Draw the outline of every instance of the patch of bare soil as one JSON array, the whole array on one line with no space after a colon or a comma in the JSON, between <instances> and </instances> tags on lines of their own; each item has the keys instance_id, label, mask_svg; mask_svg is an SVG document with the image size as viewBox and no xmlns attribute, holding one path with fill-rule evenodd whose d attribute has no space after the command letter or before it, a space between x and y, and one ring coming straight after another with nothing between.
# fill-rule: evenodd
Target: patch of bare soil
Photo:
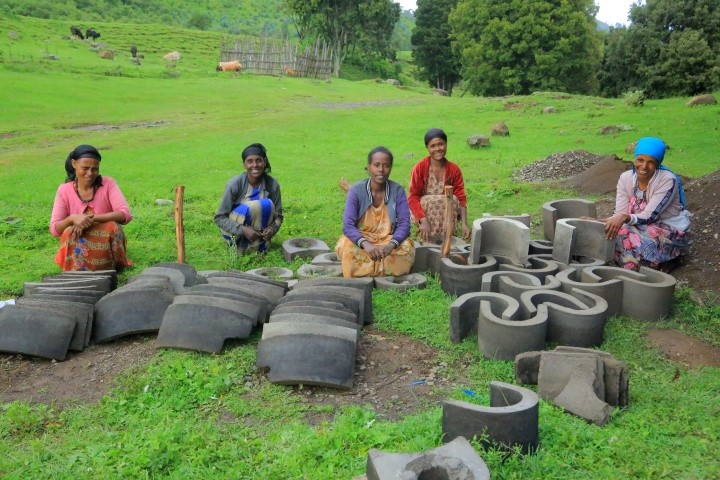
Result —
<instances>
[{"instance_id":1,"label":"patch of bare soil","mask_svg":"<svg viewBox=\"0 0 720 480\"><path fill-rule=\"evenodd\" d=\"M155 127L164 125L170 123L166 121L157 121L155 122L134 122L122 125L95 124L93 125L83 125L70 127L79 130L94 131L115 130L131 128L140 128Z\"/></svg>"},{"instance_id":2,"label":"patch of bare soil","mask_svg":"<svg viewBox=\"0 0 720 480\"><path fill-rule=\"evenodd\" d=\"M423 343L403 335L381 332L370 325L362 331L356 362L356 374L353 389L345 390L313 386L293 387L293 394L300 396L302 401L310 405L328 407L308 414L307 421L312 424L318 424L325 420L331 420L338 406L353 404L370 404L381 418L396 419L443 400L448 389L459 388L457 384L446 379L443 374L447 365L437 360L435 351ZM11 355L0 357L0 404L17 400L35 403L51 404L60 409L73 405L97 402L111 390L116 375L131 368L143 366L156 354L154 336L123 338L115 342L93 346L82 352L72 353L62 362ZM267 382L266 374L259 372L248 379L252 382ZM245 345L236 348L250 348Z\"/></svg>"},{"instance_id":3,"label":"patch of bare soil","mask_svg":"<svg viewBox=\"0 0 720 480\"><path fill-rule=\"evenodd\" d=\"M356 360L355 379L353 389L345 391L324 387L312 387L294 388L294 394L302 397L302 401L310 405L321 406L332 406L334 410L308 414L307 421L312 424L318 424L325 420L331 420L336 407L353 404L370 404L378 417L394 420L434 404L439 404L446 399L449 390L461 388L457 382L448 380L444 374L447 363L437 361L437 352L423 343L403 335L378 331L373 326L365 327L361 336Z\"/></svg>"},{"instance_id":4,"label":"patch of bare soil","mask_svg":"<svg viewBox=\"0 0 720 480\"><path fill-rule=\"evenodd\" d=\"M81 352L71 352L65 360L61 362L32 357L24 357L20 355L0 355L0 403L15 401L26 401L34 403L52 404L60 408L71 405L97 402L105 396L113 386L116 375L131 368L144 366L155 353L155 342L152 336L135 336L109 343L94 345Z\"/></svg>"},{"instance_id":5,"label":"patch of bare soil","mask_svg":"<svg viewBox=\"0 0 720 480\"><path fill-rule=\"evenodd\" d=\"M667 359L681 364L689 368L693 368L703 366L709 366L720 368L720 349L712 346L701 340L685 335L680 332L674 330L652 329L647 332L647 339L656 345Z\"/></svg>"}]
</instances>

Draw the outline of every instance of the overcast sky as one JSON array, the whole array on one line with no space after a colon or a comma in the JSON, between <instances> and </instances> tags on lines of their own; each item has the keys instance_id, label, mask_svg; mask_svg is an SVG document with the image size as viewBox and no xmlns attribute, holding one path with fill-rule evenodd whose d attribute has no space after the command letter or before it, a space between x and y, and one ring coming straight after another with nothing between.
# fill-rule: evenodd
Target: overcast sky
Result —
<instances>
[{"instance_id":1,"label":"overcast sky","mask_svg":"<svg viewBox=\"0 0 720 480\"><path fill-rule=\"evenodd\" d=\"M630 7L633 3L638 3L638 0L595 0L595 4L599 6L599 12L596 18L609 25L614 25L618 23L623 24L627 24L627 18ZM393 0L401 5L403 9L410 9L414 10L416 7L416 0Z\"/></svg>"}]
</instances>

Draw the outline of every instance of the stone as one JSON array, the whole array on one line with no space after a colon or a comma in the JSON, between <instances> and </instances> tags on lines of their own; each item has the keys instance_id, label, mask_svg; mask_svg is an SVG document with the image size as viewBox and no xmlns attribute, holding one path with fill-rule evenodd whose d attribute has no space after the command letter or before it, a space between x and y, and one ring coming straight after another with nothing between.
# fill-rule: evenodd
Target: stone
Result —
<instances>
[{"instance_id":1,"label":"stone","mask_svg":"<svg viewBox=\"0 0 720 480\"><path fill-rule=\"evenodd\" d=\"M702 95L694 96L684 105L690 107L701 105L714 105L718 103L715 96L711 94L704 94Z\"/></svg>"}]
</instances>

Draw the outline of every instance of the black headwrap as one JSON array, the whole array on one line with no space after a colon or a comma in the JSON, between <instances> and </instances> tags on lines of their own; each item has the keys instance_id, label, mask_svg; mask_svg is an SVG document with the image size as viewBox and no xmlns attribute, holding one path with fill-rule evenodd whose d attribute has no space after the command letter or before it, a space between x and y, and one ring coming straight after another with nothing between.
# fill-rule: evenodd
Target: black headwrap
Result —
<instances>
[{"instance_id":1,"label":"black headwrap","mask_svg":"<svg viewBox=\"0 0 720 480\"><path fill-rule=\"evenodd\" d=\"M72 164L72 160L78 160L82 158L92 158L101 161L101 155L97 149L91 145L83 144L75 148L68 156L65 163L65 168L67 177L66 182L72 181L76 179L75 171ZM95 182L95 185L101 185L101 176L98 176Z\"/></svg>"},{"instance_id":2,"label":"black headwrap","mask_svg":"<svg viewBox=\"0 0 720 480\"><path fill-rule=\"evenodd\" d=\"M265 147L260 143L253 143L245 148L242 152L241 156L243 161L250 155L255 155L260 156L264 159L266 164L265 173L271 172L271 166L267 155L267 151Z\"/></svg>"},{"instance_id":3,"label":"black headwrap","mask_svg":"<svg viewBox=\"0 0 720 480\"><path fill-rule=\"evenodd\" d=\"M437 128L432 128L425 133L424 140L425 146L427 146L431 140L437 138L441 138L447 144L447 136L445 132L441 129Z\"/></svg>"}]
</instances>

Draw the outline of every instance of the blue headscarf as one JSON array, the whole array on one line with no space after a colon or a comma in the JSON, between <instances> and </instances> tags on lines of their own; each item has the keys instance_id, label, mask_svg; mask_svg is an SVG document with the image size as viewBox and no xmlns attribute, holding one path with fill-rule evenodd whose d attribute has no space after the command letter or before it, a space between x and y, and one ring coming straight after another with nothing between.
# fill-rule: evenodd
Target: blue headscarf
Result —
<instances>
[{"instance_id":1,"label":"blue headscarf","mask_svg":"<svg viewBox=\"0 0 720 480\"><path fill-rule=\"evenodd\" d=\"M641 154L649 155L657 161L657 169L669 171L675 175L678 183L679 195L679 199L683 207L686 208L684 193L681 180L678 175L673 172L662 164L666 150L666 144L661 139L653 137L644 137L638 140L634 153L634 158ZM635 170L633 165L633 167L633 173Z\"/></svg>"}]
</instances>

